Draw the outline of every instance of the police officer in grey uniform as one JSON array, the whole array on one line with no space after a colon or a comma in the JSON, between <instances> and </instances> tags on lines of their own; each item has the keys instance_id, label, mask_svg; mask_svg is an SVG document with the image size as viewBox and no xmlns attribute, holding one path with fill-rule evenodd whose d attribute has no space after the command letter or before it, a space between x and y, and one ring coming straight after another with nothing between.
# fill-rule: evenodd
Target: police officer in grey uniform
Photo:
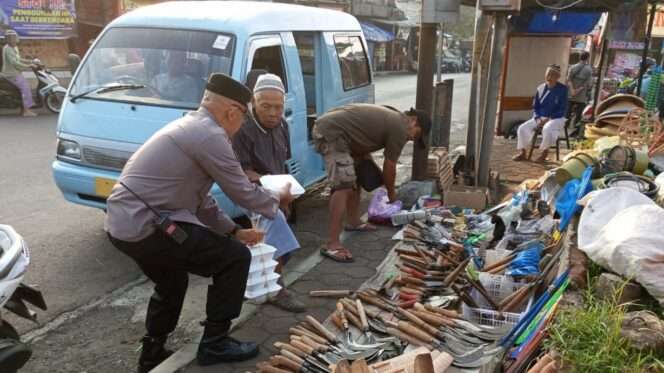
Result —
<instances>
[{"instance_id":1,"label":"police officer in grey uniform","mask_svg":"<svg viewBox=\"0 0 664 373\"><path fill-rule=\"evenodd\" d=\"M188 273L212 278L213 282L208 289L205 328L198 350L198 362L203 365L250 359L258 354L257 344L240 342L227 335L233 318L240 316L251 258L247 245L259 241L261 233L253 230L242 230L219 208L209 192L215 181L232 201L244 208L273 219L281 207L292 201L288 185L279 193L265 190L248 180L233 151L231 137L241 128L252 93L243 85L224 74L213 74L209 80L199 109L167 125L156 133L129 159L107 202L106 230L113 245L134 260L145 274L155 283L154 293L150 300L146 317L147 333L143 339L143 347L139 360L139 372L147 372L173 353L164 347L167 337L176 327L188 285ZM175 225L163 224L164 215Z\"/></svg>"}]
</instances>

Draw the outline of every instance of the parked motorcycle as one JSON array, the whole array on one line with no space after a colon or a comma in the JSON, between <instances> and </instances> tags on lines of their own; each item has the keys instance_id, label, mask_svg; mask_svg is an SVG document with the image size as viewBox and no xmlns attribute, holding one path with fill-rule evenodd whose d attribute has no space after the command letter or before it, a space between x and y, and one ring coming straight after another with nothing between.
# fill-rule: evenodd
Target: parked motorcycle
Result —
<instances>
[{"instance_id":1,"label":"parked motorcycle","mask_svg":"<svg viewBox=\"0 0 664 373\"><path fill-rule=\"evenodd\" d=\"M36 322L36 313L29 309L26 302L43 310L47 309L44 299L40 291L22 283L23 278L30 261L29 250L24 240L10 225L0 225L0 306L9 311L23 318ZM17 372L30 359L32 352L31 347L26 343L21 342L19 335L13 326L0 314L0 372L7 373Z\"/></svg>"},{"instance_id":2,"label":"parked motorcycle","mask_svg":"<svg viewBox=\"0 0 664 373\"><path fill-rule=\"evenodd\" d=\"M46 106L48 110L54 113L59 113L66 93L66 89L60 85L59 80L52 72L43 65L39 59L34 59L32 68L33 72L37 78L38 82L35 104L36 107ZM0 108L7 109L12 109L21 108L22 104L21 93L17 86L5 77L0 76Z\"/></svg>"}]
</instances>

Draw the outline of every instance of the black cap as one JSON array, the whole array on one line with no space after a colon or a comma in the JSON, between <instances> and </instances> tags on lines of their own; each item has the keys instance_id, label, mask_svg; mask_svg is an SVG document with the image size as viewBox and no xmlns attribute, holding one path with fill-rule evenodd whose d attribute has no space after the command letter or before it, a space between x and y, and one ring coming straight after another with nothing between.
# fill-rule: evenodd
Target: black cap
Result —
<instances>
[{"instance_id":1,"label":"black cap","mask_svg":"<svg viewBox=\"0 0 664 373\"><path fill-rule=\"evenodd\" d=\"M246 105L251 101L252 95L251 91L243 84L227 75L220 73L214 73L210 75L206 88L209 91L236 101L242 104Z\"/></svg>"},{"instance_id":2,"label":"black cap","mask_svg":"<svg viewBox=\"0 0 664 373\"><path fill-rule=\"evenodd\" d=\"M417 119L417 124L421 129L421 133L418 143L421 148L426 148L426 142L425 140L430 131L432 124L431 117L426 111L413 108L411 108L405 112L405 115L410 116L415 116Z\"/></svg>"}]
</instances>

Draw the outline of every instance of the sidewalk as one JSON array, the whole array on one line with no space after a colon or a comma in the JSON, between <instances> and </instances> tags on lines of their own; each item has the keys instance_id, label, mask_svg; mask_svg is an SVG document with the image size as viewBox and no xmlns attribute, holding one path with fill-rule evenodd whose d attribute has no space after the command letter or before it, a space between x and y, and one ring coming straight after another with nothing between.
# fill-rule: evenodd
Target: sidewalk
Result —
<instances>
[{"instance_id":1,"label":"sidewalk","mask_svg":"<svg viewBox=\"0 0 664 373\"><path fill-rule=\"evenodd\" d=\"M261 352L257 358L243 363L202 367L193 362L179 372L194 373L235 372L239 373L256 370L255 363L268 360L270 356L277 352L272 343L288 340L288 329L303 320L309 314L321 321L326 319L335 308L336 298L308 298L308 292L312 290L339 289L355 289L375 274L376 268L383 260L395 243L390 238L397 230L390 227L380 227L376 233L349 235L344 242L353 253L356 259L354 263L342 264L325 259L289 287L311 306L308 313L296 315L282 311L270 305L261 305L252 317L232 335L242 340L251 340L260 344ZM492 170L498 171L501 175L502 188L497 195L501 200L517 189L520 183L527 179L539 178L545 170L557 166L556 162L541 164L530 162L517 163L511 160L516 145L516 141L495 138L491 163ZM296 227L296 232L315 230L327 221L327 216L321 216L321 219L313 219L300 223ZM173 370L160 369L156 372L172 372ZM326 206L325 202L320 209L325 210ZM195 345L190 350L195 352ZM566 153L561 151L561 157Z\"/></svg>"}]
</instances>

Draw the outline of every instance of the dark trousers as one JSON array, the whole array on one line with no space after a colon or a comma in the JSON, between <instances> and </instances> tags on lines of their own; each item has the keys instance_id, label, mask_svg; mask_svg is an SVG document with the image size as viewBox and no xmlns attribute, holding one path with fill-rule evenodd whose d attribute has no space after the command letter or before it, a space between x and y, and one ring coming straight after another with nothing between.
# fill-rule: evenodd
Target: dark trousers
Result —
<instances>
[{"instance_id":1,"label":"dark trousers","mask_svg":"<svg viewBox=\"0 0 664 373\"><path fill-rule=\"evenodd\" d=\"M158 231L138 242L127 242L108 236L113 245L136 262L145 275L155 283L154 293L149 302L146 319L146 328L149 336L163 336L172 332L177 324L187 290L189 273L212 278L213 284L208 287L206 311L208 320L218 325L227 325L226 332L230 327L231 321L239 316L243 301L251 258L251 254L247 247L232 237L219 235L204 227L186 223L178 223L188 233L188 238L181 246Z\"/></svg>"}]
</instances>

